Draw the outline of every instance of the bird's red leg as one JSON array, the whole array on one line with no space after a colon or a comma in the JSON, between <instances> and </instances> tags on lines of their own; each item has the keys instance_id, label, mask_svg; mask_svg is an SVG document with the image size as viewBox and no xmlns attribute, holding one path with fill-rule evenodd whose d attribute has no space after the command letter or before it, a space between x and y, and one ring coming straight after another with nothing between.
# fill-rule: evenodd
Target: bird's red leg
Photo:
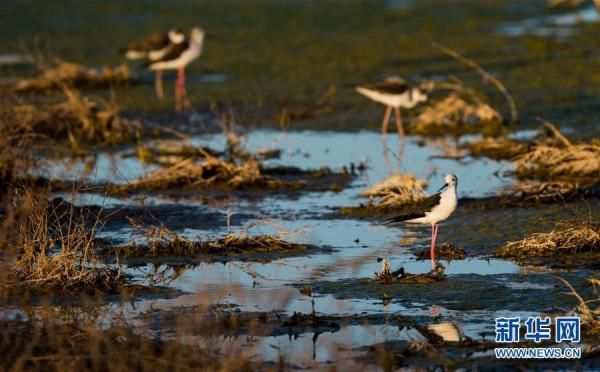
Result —
<instances>
[{"instance_id":1,"label":"bird's red leg","mask_svg":"<svg viewBox=\"0 0 600 372\"><path fill-rule=\"evenodd\" d=\"M434 224L433 226L432 224L432 233L431 250L430 254L432 267L432 270L435 269L435 243L439 226L438 224Z\"/></svg>"},{"instance_id":2,"label":"bird's red leg","mask_svg":"<svg viewBox=\"0 0 600 372\"><path fill-rule=\"evenodd\" d=\"M385 142L387 132L387 128L389 121L391 113L392 108L391 106L387 106L382 123L382 129L381 127L382 133L382 138Z\"/></svg>"},{"instance_id":3,"label":"bird's red leg","mask_svg":"<svg viewBox=\"0 0 600 372\"><path fill-rule=\"evenodd\" d=\"M181 68L182 74L181 72L182 80L182 96L183 100L182 104L186 109L190 109L192 105L188 98L187 93L186 84L185 71L185 67Z\"/></svg>"},{"instance_id":4,"label":"bird's red leg","mask_svg":"<svg viewBox=\"0 0 600 372\"><path fill-rule=\"evenodd\" d=\"M156 94L158 99L161 100L164 98L163 90L162 77L162 70L156 70L155 77L155 84Z\"/></svg>"},{"instance_id":5,"label":"bird's red leg","mask_svg":"<svg viewBox=\"0 0 600 372\"><path fill-rule=\"evenodd\" d=\"M398 107L394 107L397 130L398 134L401 140L404 138L405 134L403 129L403 125L401 117L400 109Z\"/></svg>"},{"instance_id":6,"label":"bird's red leg","mask_svg":"<svg viewBox=\"0 0 600 372\"><path fill-rule=\"evenodd\" d=\"M182 85L183 81L182 78L182 74L183 70L178 68L177 73L177 78L175 84L175 106L176 112L180 112L182 109Z\"/></svg>"}]
</instances>

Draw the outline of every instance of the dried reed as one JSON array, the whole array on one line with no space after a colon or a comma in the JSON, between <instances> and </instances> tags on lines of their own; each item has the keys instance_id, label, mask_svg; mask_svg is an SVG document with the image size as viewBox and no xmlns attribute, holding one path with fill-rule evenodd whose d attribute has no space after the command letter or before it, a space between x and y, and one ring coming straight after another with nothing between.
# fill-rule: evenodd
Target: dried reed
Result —
<instances>
[{"instance_id":1,"label":"dried reed","mask_svg":"<svg viewBox=\"0 0 600 372\"><path fill-rule=\"evenodd\" d=\"M560 147L544 145L537 146L531 151L526 153L515 160L516 170L517 175L523 177L546 178L569 177L588 178L596 181L600 180L600 146L592 144L574 144L564 147Z\"/></svg>"},{"instance_id":2,"label":"dried reed","mask_svg":"<svg viewBox=\"0 0 600 372\"><path fill-rule=\"evenodd\" d=\"M1 242L5 252L15 252L14 270L10 286L19 289L59 290L92 292L99 291L114 291L124 283L124 279L119 270L107 267L99 263L94 248L96 234L102 223L96 216L93 220L87 215L78 213L72 205L51 205L47 200L47 194L26 188L21 198L16 201L17 215L14 219L14 233L5 237L7 241Z\"/></svg>"},{"instance_id":3,"label":"dried reed","mask_svg":"<svg viewBox=\"0 0 600 372\"><path fill-rule=\"evenodd\" d=\"M133 228L143 233L142 243L131 242L121 246L107 248L102 251L106 254L115 254L127 257L160 256L194 256L199 254L216 255L224 255L244 253L285 252L294 252L308 250L308 246L286 241L277 236L269 235L247 235L247 230L258 224L266 223L266 221L258 222L236 232L211 241L191 240L181 236L163 225L156 227L146 226L138 221L130 220Z\"/></svg>"},{"instance_id":4,"label":"dried reed","mask_svg":"<svg viewBox=\"0 0 600 372\"><path fill-rule=\"evenodd\" d=\"M186 188L191 189L218 188L229 190L237 190L242 188L255 187L274 189L299 187L299 184L287 182L279 179L261 174L261 167L255 160L249 160L240 165L224 161L214 157L210 157L198 163L193 159L186 159L170 167L158 170L151 174L125 185L114 185L110 187L110 191L118 194L135 192L140 190L151 191Z\"/></svg>"},{"instance_id":5,"label":"dried reed","mask_svg":"<svg viewBox=\"0 0 600 372\"><path fill-rule=\"evenodd\" d=\"M84 87L104 87L129 81L130 77L129 71L127 65L122 65L115 67L92 68L68 62L59 62L55 67L40 67L47 65L38 61L38 64L41 69L40 75L31 79L24 79L17 82L13 89L16 93L31 92L39 92L57 89L61 89L65 85L79 88Z\"/></svg>"},{"instance_id":6,"label":"dried reed","mask_svg":"<svg viewBox=\"0 0 600 372\"><path fill-rule=\"evenodd\" d=\"M38 103L34 104L22 103L15 106L14 110L19 122L24 126L30 128L34 132L47 135L55 139L67 138L73 149L81 149L81 142L96 143L102 144L107 143L116 143L135 138L136 133L141 129L141 125L138 121L125 119L121 117L115 104L105 104L82 95L72 88L64 86L62 91L64 98L60 103Z\"/></svg>"},{"instance_id":7,"label":"dried reed","mask_svg":"<svg viewBox=\"0 0 600 372\"><path fill-rule=\"evenodd\" d=\"M556 277L561 281L571 290L571 294L579 300L579 305L571 311L580 315L581 323L582 328L587 331L582 334L590 338L596 338L600 336L600 308L598 305L600 302L600 295L598 295L596 299L586 300L582 297L568 281L560 277ZM600 280L597 278L590 278L589 280L591 284L595 286L600 285ZM595 307L590 307L590 303L595 303Z\"/></svg>"},{"instance_id":8,"label":"dried reed","mask_svg":"<svg viewBox=\"0 0 600 372\"><path fill-rule=\"evenodd\" d=\"M384 209L396 206L400 206L412 204L420 200L426 196L424 190L427 185L425 181L419 179L413 174L395 174L368 188L361 193L361 196L369 198L369 206Z\"/></svg>"},{"instance_id":9,"label":"dried reed","mask_svg":"<svg viewBox=\"0 0 600 372\"><path fill-rule=\"evenodd\" d=\"M501 126L502 122L502 116L489 105L483 102L473 95L460 94L456 92L452 92L441 100L424 107L418 114L411 123L411 130L418 133L436 134L459 133L465 133L481 131L483 126L485 132L496 133Z\"/></svg>"},{"instance_id":10,"label":"dried reed","mask_svg":"<svg viewBox=\"0 0 600 372\"><path fill-rule=\"evenodd\" d=\"M500 257L513 257L517 258L534 257L552 257L564 255L570 255L582 252L600 252L600 225L589 220L580 223L575 224L560 223L555 229L548 233L535 233L528 237L519 241L511 242L496 251L496 255Z\"/></svg>"}]
</instances>

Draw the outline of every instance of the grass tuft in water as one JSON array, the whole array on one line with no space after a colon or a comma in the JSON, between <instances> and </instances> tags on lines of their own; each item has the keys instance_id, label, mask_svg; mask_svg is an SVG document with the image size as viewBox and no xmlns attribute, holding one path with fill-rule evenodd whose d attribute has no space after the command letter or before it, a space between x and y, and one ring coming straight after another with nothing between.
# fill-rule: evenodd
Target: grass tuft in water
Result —
<instances>
[{"instance_id":1,"label":"grass tuft in water","mask_svg":"<svg viewBox=\"0 0 600 372\"><path fill-rule=\"evenodd\" d=\"M583 252L600 252L600 225L591 220L587 220L580 223L561 223L552 231L548 233L536 233L524 239L509 243L503 247L496 251L496 255L500 257L513 257L517 258L532 257L553 257L565 255L571 255Z\"/></svg>"},{"instance_id":2,"label":"grass tuft in water","mask_svg":"<svg viewBox=\"0 0 600 372\"><path fill-rule=\"evenodd\" d=\"M90 88L109 87L116 84L128 82L130 79L129 67L125 64L114 67L107 66L100 68L92 68L74 63L64 62L60 62L55 66L42 68L41 73L35 78L19 80L11 89L17 93L34 92L39 93L54 90L61 90L64 85L80 88Z\"/></svg>"}]
</instances>

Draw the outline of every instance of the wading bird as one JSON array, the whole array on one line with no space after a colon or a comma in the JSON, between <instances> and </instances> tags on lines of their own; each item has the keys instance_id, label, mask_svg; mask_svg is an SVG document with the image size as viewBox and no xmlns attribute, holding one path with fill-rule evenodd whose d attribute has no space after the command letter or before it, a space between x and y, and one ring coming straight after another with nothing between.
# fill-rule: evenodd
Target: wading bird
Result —
<instances>
[{"instance_id":1,"label":"wading bird","mask_svg":"<svg viewBox=\"0 0 600 372\"><path fill-rule=\"evenodd\" d=\"M435 242L440 222L444 221L453 213L457 206L457 176L448 173L445 177L445 184L439 189L437 193L427 198L417 205L410 213L397 216L388 219L383 222L389 224L399 222L403 222L425 224L429 224L432 226L431 247L430 255L432 266L432 270L435 270Z\"/></svg>"},{"instance_id":2,"label":"wading bird","mask_svg":"<svg viewBox=\"0 0 600 372\"><path fill-rule=\"evenodd\" d=\"M146 59L150 61L156 61L168 54L170 50L185 41L185 35L181 30L173 28L167 33L156 32L148 35L145 37L131 43L125 48L120 49L127 59L134 60ZM162 70L156 70L155 77L155 86L156 94L159 99L163 99Z\"/></svg>"},{"instance_id":3,"label":"wading bird","mask_svg":"<svg viewBox=\"0 0 600 372\"><path fill-rule=\"evenodd\" d=\"M360 85L356 87L356 91L372 100L383 104L387 106L382 123L382 137L385 139L392 108L394 109L398 134L401 138L404 137L404 131L401 116L400 108L410 109L414 107L419 103L426 101L428 97L421 89L409 86L404 80L396 76L386 78L383 82Z\"/></svg>"},{"instance_id":4,"label":"wading bird","mask_svg":"<svg viewBox=\"0 0 600 372\"><path fill-rule=\"evenodd\" d=\"M175 101L176 111L180 111L184 106L188 107L191 106L187 97L187 93L185 85L185 69L187 65L199 57L202 53L205 34L204 30L198 27L196 27L191 30L189 42L185 41L172 47L165 55L158 59L149 63L148 68L153 71L172 70L177 70L178 74L175 84Z\"/></svg>"}]
</instances>

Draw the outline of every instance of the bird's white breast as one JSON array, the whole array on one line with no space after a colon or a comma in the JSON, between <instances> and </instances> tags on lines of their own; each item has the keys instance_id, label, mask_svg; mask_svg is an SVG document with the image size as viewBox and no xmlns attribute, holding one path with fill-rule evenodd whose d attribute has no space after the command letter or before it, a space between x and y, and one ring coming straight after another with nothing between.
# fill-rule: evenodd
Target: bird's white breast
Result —
<instances>
[{"instance_id":1,"label":"bird's white breast","mask_svg":"<svg viewBox=\"0 0 600 372\"><path fill-rule=\"evenodd\" d=\"M410 95L408 90L400 94L393 94L381 92L361 87L357 87L356 90L360 93L373 100L374 101L381 103L385 105L395 107L412 108L418 103L415 101L410 99Z\"/></svg>"},{"instance_id":2,"label":"bird's white breast","mask_svg":"<svg viewBox=\"0 0 600 372\"><path fill-rule=\"evenodd\" d=\"M435 207L432 210L427 216L431 221L431 223L438 223L443 221L447 219L455 210L457 206L457 199L456 192L455 188L450 188L441 194L440 203Z\"/></svg>"}]
</instances>

